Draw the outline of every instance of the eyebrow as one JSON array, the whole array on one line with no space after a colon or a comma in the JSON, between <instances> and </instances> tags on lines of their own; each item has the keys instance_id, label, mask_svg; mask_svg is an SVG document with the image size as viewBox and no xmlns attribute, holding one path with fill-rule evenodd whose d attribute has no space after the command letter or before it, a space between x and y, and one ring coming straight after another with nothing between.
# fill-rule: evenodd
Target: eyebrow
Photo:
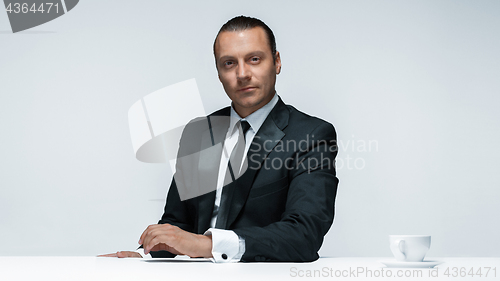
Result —
<instances>
[{"instance_id":1,"label":"eyebrow","mask_svg":"<svg viewBox=\"0 0 500 281\"><path fill-rule=\"evenodd\" d=\"M265 52L261 51L256 51L252 52L247 55L249 57L254 56L258 55L256 56L261 56L261 57L265 56Z\"/></svg>"},{"instance_id":2,"label":"eyebrow","mask_svg":"<svg viewBox=\"0 0 500 281\"><path fill-rule=\"evenodd\" d=\"M265 56L265 52L261 51L255 51L251 52L244 56L247 57L258 56L263 57ZM220 57L218 61L221 62L225 60L232 59L234 59L234 56L227 55L225 56Z\"/></svg>"}]
</instances>

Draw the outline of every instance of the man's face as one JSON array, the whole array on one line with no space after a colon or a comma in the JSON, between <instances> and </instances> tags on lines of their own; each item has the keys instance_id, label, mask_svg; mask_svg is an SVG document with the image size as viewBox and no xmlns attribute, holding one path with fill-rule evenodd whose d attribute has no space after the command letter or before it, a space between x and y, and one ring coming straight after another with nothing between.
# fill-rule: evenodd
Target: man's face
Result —
<instances>
[{"instance_id":1,"label":"man's face","mask_svg":"<svg viewBox=\"0 0 500 281\"><path fill-rule=\"evenodd\" d=\"M217 67L219 78L236 111L241 117L245 117L252 113L263 106L271 100L275 92L275 87L276 75L280 73L281 65L279 53L276 53L276 60L274 61L269 43L264 29L260 27L256 27L248 30L233 32L224 32L220 33L216 41L215 52Z\"/></svg>"}]
</instances>

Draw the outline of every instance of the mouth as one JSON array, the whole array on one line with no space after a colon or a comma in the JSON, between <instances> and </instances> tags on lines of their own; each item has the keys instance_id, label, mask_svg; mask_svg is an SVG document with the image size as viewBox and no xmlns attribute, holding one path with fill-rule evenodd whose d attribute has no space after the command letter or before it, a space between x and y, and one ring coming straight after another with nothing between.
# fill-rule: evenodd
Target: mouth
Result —
<instances>
[{"instance_id":1,"label":"mouth","mask_svg":"<svg viewBox=\"0 0 500 281\"><path fill-rule=\"evenodd\" d=\"M253 90L257 88L255 87L250 86L248 87L241 88L237 91L242 92L248 92Z\"/></svg>"}]
</instances>

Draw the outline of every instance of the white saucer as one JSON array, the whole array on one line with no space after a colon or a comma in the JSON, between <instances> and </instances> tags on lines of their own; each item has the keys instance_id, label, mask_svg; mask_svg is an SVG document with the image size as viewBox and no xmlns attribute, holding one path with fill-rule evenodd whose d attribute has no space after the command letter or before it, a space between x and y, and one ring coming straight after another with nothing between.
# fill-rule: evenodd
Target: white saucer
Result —
<instances>
[{"instance_id":1,"label":"white saucer","mask_svg":"<svg viewBox=\"0 0 500 281\"><path fill-rule=\"evenodd\" d=\"M392 260L394 261L379 261L388 267L393 268L432 268L439 264L444 263L441 261L432 261L412 262L398 261Z\"/></svg>"}]
</instances>

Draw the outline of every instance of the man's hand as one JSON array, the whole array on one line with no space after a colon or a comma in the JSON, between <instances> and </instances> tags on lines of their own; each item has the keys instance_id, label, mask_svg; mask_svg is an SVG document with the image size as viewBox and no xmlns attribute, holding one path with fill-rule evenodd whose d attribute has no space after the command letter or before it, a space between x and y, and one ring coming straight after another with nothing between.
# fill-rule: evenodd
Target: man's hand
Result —
<instances>
[{"instance_id":1,"label":"man's hand","mask_svg":"<svg viewBox=\"0 0 500 281\"><path fill-rule=\"evenodd\" d=\"M143 232L138 243L143 245L145 254L147 254L151 251L165 250L177 255L186 255L192 257L200 257L211 258L212 244L211 236L200 235L191 233L183 230L176 226L168 224L158 224L154 225L151 225Z\"/></svg>"},{"instance_id":2,"label":"man's hand","mask_svg":"<svg viewBox=\"0 0 500 281\"><path fill-rule=\"evenodd\" d=\"M117 251L119 252L108 254L102 255L98 255L98 257L110 257L127 258L142 258L142 257L139 253L130 251Z\"/></svg>"}]
</instances>

